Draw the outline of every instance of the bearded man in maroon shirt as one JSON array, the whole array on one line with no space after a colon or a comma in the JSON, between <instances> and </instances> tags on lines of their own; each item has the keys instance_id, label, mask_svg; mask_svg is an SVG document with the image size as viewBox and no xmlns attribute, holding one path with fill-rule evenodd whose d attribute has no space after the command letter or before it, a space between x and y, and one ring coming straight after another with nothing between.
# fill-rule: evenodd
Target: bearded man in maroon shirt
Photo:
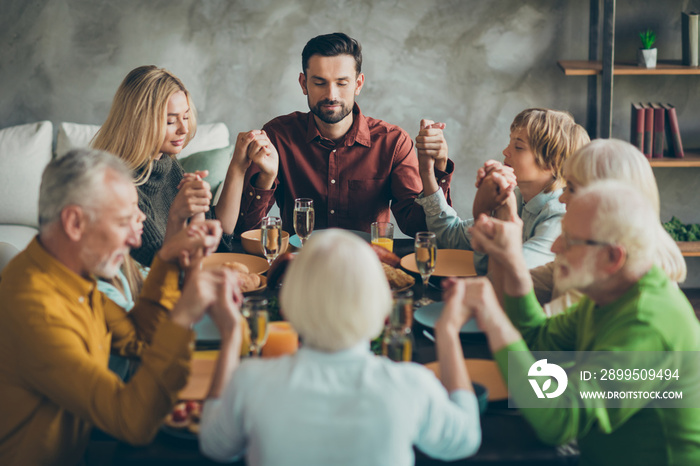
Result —
<instances>
[{"instance_id":1,"label":"bearded man in maroon shirt","mask_svg":"<svg viewBox=\"0 0 700 466\"><path fill-rule=\"evenodd\" d=\"M425 216L422 207L413 201L423 190L412 138L399 127L364 115L355 101L362 89L365 78L361 71L362 57L360 43L342 33L334 33L315 37L307 43L302 53L302 72L299 77L301 87L308 100L310 113L297 112L275 118L262 128L273 146L254 157L246 175L241 206L241 215L236 229L239 233L256 227L276 201L280 209L284 229L293 234L293 211L295 198L310 198L314 200L316 229L336 227L369 232L372 221L390 221L390 207L401 230L412 237L417 231L426 230ZM445 150L439 150L443 137L440 123L432 129L422 124L420 140L427 150L434 146L435 176L450 203L449 188L453 166Z\"/></svg>"}]
</instances>

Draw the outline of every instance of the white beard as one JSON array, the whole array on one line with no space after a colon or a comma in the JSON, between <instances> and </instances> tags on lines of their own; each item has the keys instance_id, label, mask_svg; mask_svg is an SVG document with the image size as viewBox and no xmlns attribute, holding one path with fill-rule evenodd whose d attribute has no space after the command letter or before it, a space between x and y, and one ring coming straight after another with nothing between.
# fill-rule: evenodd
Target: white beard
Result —
<instances>
[{"instance_id":1,"label":"white beard","mask_svg":"<svg viewBox=\"0 0 700 466\"><path fill-rule=\"evenodd\" d=\"M584 259L583 263L579 268L575 268L562 256L558 255L555 259L554 274L554 283L556 288L562 293L572 289L583 292L595 282L597 277L595 262L596 262L596 255L587 255ZM564 277L564 269L569 272Z\"/></svg>"}]
</instances>

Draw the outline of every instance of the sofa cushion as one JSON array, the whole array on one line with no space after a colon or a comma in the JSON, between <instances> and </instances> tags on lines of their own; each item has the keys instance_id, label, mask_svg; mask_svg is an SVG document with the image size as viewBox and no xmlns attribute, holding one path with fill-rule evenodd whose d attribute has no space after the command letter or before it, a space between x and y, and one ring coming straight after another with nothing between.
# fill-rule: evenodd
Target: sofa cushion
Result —
<instances>
[{"instance_id":1,"label":"sofa cushion","mask_svg":"<svg viewBox=\"0 0 700 466\"><path fill-rule=\"evenodd\" d=\"M0 130L0 190L0 198L2 202L0 209L0 224L11 224L38 227L38 206L39 190L43 168L51 161L53 133L52 124L48 121L10 127ZM1 236L0 241L8 241Z\"/></svg>"},{"instance_id":2,"label":"sofa cushion","mask_svg":"<svg viewBox=\"0 0 700 466\"><path fill-rule=\"evenodd\" d=\"M212 191L215 192L220 184L225 178L234 148L233 146L228 146L223 148L199 152L190 155L179 159L185 171L191 173L196 171L207 170L209 171L206 181L210 184Z\"/></svg>"},{"instance_id":3,"label":"sofa cushion","mask_svg":"<svg viewBox=\"0 0 700 466\"><path fill-rule=\"evenodd\" d=\"M182 151L178 156L179 159L198 152L225 147L229 145L229 132L226 124L221 123L203 124L198 125L196 136L192 140ZM62 122L59 126L56 145L56 156L61 157L72 148L88 147L92 139L99 129L99 125L82 124L66 122Z\"/></svg>"}]
</instances>

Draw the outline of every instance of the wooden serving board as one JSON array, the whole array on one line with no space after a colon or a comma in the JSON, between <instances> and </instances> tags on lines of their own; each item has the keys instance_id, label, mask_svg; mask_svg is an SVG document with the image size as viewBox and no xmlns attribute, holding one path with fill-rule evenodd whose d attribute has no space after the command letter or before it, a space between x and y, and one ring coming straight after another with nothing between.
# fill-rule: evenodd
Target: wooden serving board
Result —
<instances>
[{"instance_id":1,"label":"wooden serving board","mask_svg":"<svg viewBox=\"0 0 700 466\"><path fill-rule=\"evenodd\" d=\"M179 399L184 400L201 400L205 399L209 389L212 376L213 376L218 351L195 351L191 364L191 373L187 384L179 394Z\"/></svg>"}]
</instances>

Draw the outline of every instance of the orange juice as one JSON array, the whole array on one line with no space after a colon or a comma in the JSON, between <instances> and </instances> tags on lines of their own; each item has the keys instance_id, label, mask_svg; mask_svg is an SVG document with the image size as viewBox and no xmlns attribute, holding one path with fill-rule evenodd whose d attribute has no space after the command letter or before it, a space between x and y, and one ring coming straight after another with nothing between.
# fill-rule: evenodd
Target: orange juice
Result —
<instances>
[{"instance_id":1,"label":"orange juice","mask_svg":"<svg viewBox=\"0 0 700 466\"><path fill-rule=\"evenodd\" d=\"M381 238L376 238L371 241L373 245L374 244L383 247L391 252L393 252L393 239L380 237Z\"/></svg>"},{"instance_id":2,"label":"orange juice","mask_svg":"<svg viewBox=\"0 0 700 466\"><path fill-rule=\"evenodd\" d=\"M287 354L292 354L296 352L298 348L298 335L289 322L281 321L279 322L272 322L268 324L268 338L266 343L262 349L262 357L275 357Z\"/></svg>"}]
</instances>

